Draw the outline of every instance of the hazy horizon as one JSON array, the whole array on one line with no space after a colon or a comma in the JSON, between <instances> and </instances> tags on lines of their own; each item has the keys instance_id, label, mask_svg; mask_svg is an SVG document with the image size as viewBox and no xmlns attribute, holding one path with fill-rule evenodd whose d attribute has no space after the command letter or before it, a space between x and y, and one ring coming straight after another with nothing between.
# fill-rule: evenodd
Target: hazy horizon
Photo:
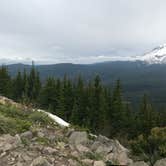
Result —
<instances>
[{"instance_id":1,"label":"hazy horizon","mask_svg":"<svg viewBox=\"0 0 166 166\"><path fill-rule=\"evenodd\" d=\"M77 0L52 0L48 1L44 0L11 0L0 0L0 18L1 22L0 31L0 62L8 64L15 63L21 63L30 64L32 60L36 62L36 64L50 64L65 63L88 64L106 61L119 60L128 60L141 55L157 46L166 42L166 24L165 20L166 14L165 5L166 7L166 1L158 0L141 0L132 2L129 0L83 0L85 1Z\"/></svg>"}]
</instances>

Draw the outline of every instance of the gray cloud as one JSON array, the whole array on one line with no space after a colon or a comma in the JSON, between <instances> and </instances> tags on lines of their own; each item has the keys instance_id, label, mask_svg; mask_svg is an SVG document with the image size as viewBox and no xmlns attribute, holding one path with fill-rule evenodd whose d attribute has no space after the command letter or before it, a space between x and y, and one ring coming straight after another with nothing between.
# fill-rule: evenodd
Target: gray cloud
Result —
<instances>
[{"instance_id":1,"label":"gray cloud","mask_svg":"<svg viewBox=\"0 0 166 166\"><path fill-rule=\"evenodd\" d=\"M29 63L32 59L39 63L58 63L62 62L85 63L89 63L115 59L128 58L132 56L140 55L144 52L158 45L166 42L166 1L162 0L141 0L137 1L129 0L48 0L0 0L0 56L1 62L4 61L12 63L15 62L22 62Z\"/></svg>"}]
</instances>

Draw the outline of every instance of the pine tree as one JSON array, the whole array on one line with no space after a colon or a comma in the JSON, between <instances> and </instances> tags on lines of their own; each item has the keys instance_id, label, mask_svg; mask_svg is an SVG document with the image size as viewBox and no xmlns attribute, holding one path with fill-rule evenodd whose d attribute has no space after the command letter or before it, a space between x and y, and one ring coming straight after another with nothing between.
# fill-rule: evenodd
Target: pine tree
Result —
<instances>
[{"instance_id":1,"label":"pine tree","mask_svg":"<svg viewBox=\"0 0 166 166\"><path fill-rule=\"evenodd\" d=\"M120 132L124 126L123 124L124 122L125 115L123 102L122 97L122 93L120 80L117 80L116 85L114 89L111 103L110 117L112 121L111 124L113 131L111 131L111 134L115 135L113 134Z\"/></svg>"},{"instance_id":2,"label":"pine tree","mask_svg":"<svg viewBox=\"0 0 166 166\"><path fill-rule=\"evenodd\" d=\"M144 94L141 105L138 115L137 120L138 118L138 124L140 133L144 133L148 134L153 127L155 126L156 122L156 117L158 116L156 116L152 106L148 100L148 98L146 94Z\"/></svg>"},{"instance_id":3,"label":"pine tree","mask_svg":"<svg viewBox=\"0 0 166 166\"><path fill-rule=\"evenodd\" d=\"M39 98L40 103L43 108L48 109L52 112L55 113L57 101L56 96L56 88L55 79L50 77L46 80L46 82L41 91Z\"/></svg>"},{"instance_id":4,"label":"pine tree","mask_svg":"<svg viewBox=\"0 0 166 166\"><path fill-rule=\"evenodd\" d=\"M26 69L24 69L22 78L23 84L23 88L22 101L23 103L27 103L28 99L28 79Z\"/></svg>"},{"instance_id":5,"label":"pine tree","mask_svg":"<svg viewBox=\"0 0 166 166\"><path fill-rule=\"evenodd\" d=\"M21 100L24 92L24 84L22 76L20 71L19 70L16 76L13 80L13 97L16 101Z\"/></svg>"},{"instance_id":6,"label":"pine tree","mask_svg":"<svg viewBox=\"0 0 166 166\"><path fill-rule=\"evenodd\" d=\"M104 126L104 122L105 108L104 99L105 101L103 94L103 87L101 85L101 81L99 76L97 75L94 79L93 85L89 84L90 85L89 89L90 95L89 93L90 97L89 99L90 101L89 111L90 109L89 116L89 122L90 122L89 126L91 126L92 131L96 133L98 133Z\"/></svg>"},{"instance_id":7,"label":"pine tree","mask_svg":"<svg viewBox=\"0 0 166 166\"><path fill-rule=\"evenodd\" d=\"M39 74L35 69L35 67L33 63L32 66L29 76L27 78L27 82L28 80L26 87L27 85L26 89L27 87L27 95L29 99L31 102L35 102L37 99L39 95L41 86L41 82L40 79Z\"/></svg>"},{"instance_id":8,"label":"pine tree","mask_svg":"<svg viewBox=\"0 0 166 166\"><path fill-rule=\"evenodd\" d=\"M6 66L1 66L0 71L0 95L7 96L7 97L11 97L12 90L11 87L11 77L10 77Z\"/></svg>"},{"instance_id":9,"label":"pine tree","mask_svg":"<svg viewBox=\"0 0 166 166\"><path fill-rule=\"evenodd\" d=\"M87 117L86 104L85 93L84 84L82 79L80 75L78 78L77 84L75 88L74 103L72 112L71 121L75 124L77 124L81 126L87 127L86 121L87 123Z\"/></svg>"},{"instance_id":10,"label":"pine tree","mask_svg":"<svg viewBox=\"0 0 166 166\"><path fill-rule=\"evenodd\" d=\"M62 84L61 89L60 96L58 100L58 112L59 116L63 117L66 121L69 121L71 119L71 115L73 107L73 94L72 85L70 81L71 80L68 80L66 76L65 74Z\"/></svg>"}]
</instances>

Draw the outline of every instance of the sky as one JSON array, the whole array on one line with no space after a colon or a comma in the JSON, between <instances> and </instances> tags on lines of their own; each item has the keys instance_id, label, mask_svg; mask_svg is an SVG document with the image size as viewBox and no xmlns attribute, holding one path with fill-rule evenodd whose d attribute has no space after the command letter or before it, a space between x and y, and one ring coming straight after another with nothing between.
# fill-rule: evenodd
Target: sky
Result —
<instances>
[{"instance_id":1,"label":"sky","mask_svg":"<svg viewBox=\"0 0 166 166\"><path fill-rule=\"evenodd\" d=\"M166 43L166 0L0 0L0 63L24 63L29 64L33 60L37 64L70 63L79 63L84 64L114 60L127 60L132 59L136 56L141 56L146 52L161 44Z\"/></svg>"}]
</instances>

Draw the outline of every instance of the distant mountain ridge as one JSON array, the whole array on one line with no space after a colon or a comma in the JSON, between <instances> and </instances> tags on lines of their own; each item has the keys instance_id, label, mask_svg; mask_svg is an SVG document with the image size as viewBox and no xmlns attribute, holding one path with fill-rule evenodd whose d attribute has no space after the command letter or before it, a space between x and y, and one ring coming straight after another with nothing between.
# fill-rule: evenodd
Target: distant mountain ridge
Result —
<instances>
[{"instance_id":1,"label":"distant mountain ridge","mask_svg":"<svg viewBox=\"0 0 166 166\"><path fill-rule=\"evenodd\" d=\"M46 78L50 76L58 78L63 78L65 74L70 78L74 80L79 74L83 77L85 81L92 79L95 75L99 74L104 84L109 86L113 86L113 84L117 79L121 79L123 85L123 89L128 100L134 103L138 103L138 101L145 92L150 95L154 103L160 105L165 105L166 91L166 44L158 46L150 52L147 53L143 56L134 60L130 61L113 61L90 64L78 64L66 63L47 65L37 65L36 68L39 71L42 81L45 81ZM18 70L23 71L25 67L26 71L30 71L31 65L23 65L25 64L18 64L8 65L8 69L12 76L16 75Z\"/></svg>"},{"instance_id":2,"label":"distant mountain ridge","mask_svg":"<svg viewBox=\"0 0 166 166\"><path fill-rule=\"evenodd\" d=\"M37 65L36 68L39 72L42 80L43 81L50 76L58 78L63 78L65 74L70 78L74 80L79 74L83 77L85 81L92 79L95 75L99 74L104 84L112 87L117 79L121 79L123 90L125 94L126 99L134 103L138 104L143 94L148 93L152 100L155 104L160 106L165 105L166 91L166 64L162 63L148 64L142 61L115 61L113 62L99 63L87 65L77 64L73 64L67 63L51 65ZM8 65L8 69L13 77L19 70L23 72L24 68L29 71L32 65L15 64L13 65Z\"/></svg>"}]
</instances>

